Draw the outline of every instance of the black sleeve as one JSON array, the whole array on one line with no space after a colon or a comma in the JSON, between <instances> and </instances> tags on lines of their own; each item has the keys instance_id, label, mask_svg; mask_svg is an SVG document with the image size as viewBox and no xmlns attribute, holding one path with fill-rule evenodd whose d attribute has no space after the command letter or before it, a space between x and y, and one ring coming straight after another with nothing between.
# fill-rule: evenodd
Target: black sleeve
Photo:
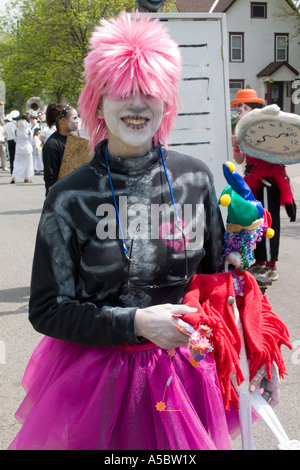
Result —
<instances>
[{"instance_id":1,"label":"black sleeve","mask_svg":"<svg viewBox=\"0 0 300 470\"><path fill-rule=\"evenodd\" d=\"M297 210L297 206L294 199L293 198L292 204L287 204L286 202L285 206L286 212L289 218L290 218L290 222L295 222L296 220Z\"/></svg>"},{"instance_id":2,"label":"black sleeve","mask_svg":"<svg viewBox=\"0 0 300 470\"><path fill-rule=\"evenodd\" d=\"M44 179L47 190L56 183L58 176L62 160L63 152L63 147L59 143L52 139L47 142L43 148L43 153L44 175Z\"/></svg>"},{"instance_id":3,"label":"black sleeve","mask_svg":"<svg viewBox=\"0 0 300 470\"><path fill-rule=\"evenodd\" d=\"M134 330L135 308L126 308L106 306L98 307L94 304L88 302L80 303L76 291L76 277L79 254L75 235L70 227L60 219L46 203L39 225L33 262L31 288L29 307L29 319L36 330L41 333L59 339L71 342L95 346L112 345L138 342Z\"/></svg>"}]
</instances>

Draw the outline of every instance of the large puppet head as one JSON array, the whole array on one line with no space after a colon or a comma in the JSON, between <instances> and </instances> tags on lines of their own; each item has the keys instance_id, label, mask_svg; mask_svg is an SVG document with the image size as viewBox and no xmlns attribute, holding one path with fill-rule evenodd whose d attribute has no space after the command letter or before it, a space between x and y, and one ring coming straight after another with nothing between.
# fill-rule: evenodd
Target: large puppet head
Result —
<instances>
[{"instance_id":1,"label":"large puppet head","mask_svg":"<svg viewBox=\"0 0 300 470\"><path fill-rule=\"evenodd\" d=\"M230 265L241 269L249 267L254 258L252 253L255 248L256 243L260 241L264 234L268 239L274 237L274 230L270 228L272 220L269 212L264 209L260 201L256 200L250 188L241 175L235 171L235 165L231 162L227 162L223 164L223 172L228 184L223 191L219 201L222 206L227 206L228 212L224 242L224 250L225 266Z\"/></svg>"},{"instance_id":2,"label":"large puppet head","mask_svg":"<svg viewBox=\"0 0 300 470\"><path fill-rule=\"evenodd\" d=\"M105 121L97 116L97 110L103 94L107 94L111 97L126 97L139 91L146 95L150 95L163 100L165 104L164 115L160 126L154 137L154 145L160 142L166 146L166 140L173 126L173 121L177 114L178 88L181 73L179 47L170 37L166 29L160 21L138 13L131 14L123 13L119 17L108 20L102 20L100 26L97 26L90 39L90 51L85 60L85 76L86 80L78 102L83 125L89 135L91 148L94 149L96 144L107 137Z\"/></svg>"}]
</instances>

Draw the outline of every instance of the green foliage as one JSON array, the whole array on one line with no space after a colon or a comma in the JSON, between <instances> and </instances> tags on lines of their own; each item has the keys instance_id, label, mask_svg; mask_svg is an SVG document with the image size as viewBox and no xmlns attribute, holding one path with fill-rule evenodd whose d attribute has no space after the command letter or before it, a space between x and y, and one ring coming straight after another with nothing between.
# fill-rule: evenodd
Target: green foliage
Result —
<instances>
[{"instance_id":1,"label":"green foliage","mask_svg":"<svg viewBox=\"0 0 300 470\"><path fill-rule=\"evenodd\" d=\"M231 130L233 135L234 135L235 129L236 126L238 121L236 117L232 117L231 120Z\"/></svg>"},{"instance_id":2,"label":"green foliage","mask_svg":"<svg viewBox=\"0 0 300 470\"><path fill-rule=\"evenodd\" d=\"M0 78L5 81L7 97L6 110L22 108L30 96L40 96L47 103L53 101L67 101L75 106L83 81L83 62L89 47L89 36L101 17L111 17L117 15L121 10L132 11L137 5L135 0L16 0L4 17L0 18L0 59L1 63Z\"/></svg>"}]
</instances>

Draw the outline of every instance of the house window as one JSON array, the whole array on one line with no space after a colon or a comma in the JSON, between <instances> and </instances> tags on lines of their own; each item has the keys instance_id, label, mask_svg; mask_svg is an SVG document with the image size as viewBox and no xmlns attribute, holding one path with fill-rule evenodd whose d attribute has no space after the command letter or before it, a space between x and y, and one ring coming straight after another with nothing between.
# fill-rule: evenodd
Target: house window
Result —
<instances>
[{"instance_id":1,"label":"house window","mask_svg":"<svg viewBox=\"0 0 300 470\"><path fill-rule=\"evenodd\" d=\"M244 81L243 79L239 80L235 80L231 79L229 81L230 101L235 100L237 92L241 89L244 89Z\"/></svg>"},{"instance_id":2,"label":"house window","mask_svg":"<svg viewBox=\"0 0 300 470\"><path fill-rule=\"evenodd\" d=\"M288 61L288 43L289 35L287 34L276 34L275 32L275 61Z\"/></svg>"},{"instance_id":3,"label":"house window","mask_svg":"<svg viewBox=\"0 0 300 470\"><path fill-rule=\"evenodd\" d=\"M229 33L230 53L230 61L233 62L243 62L244 60L244 33Z\"/></svg>"},{"instance_id":4,"label":"house window","mask_svg":"<svg viewBox=\"0 0 300 470\"><path fill-rule=\"evenodd\" d=\"M267 3L257 2L251 2L251 18L266 19L267 17Z\"/></svg>"}]
</instances>

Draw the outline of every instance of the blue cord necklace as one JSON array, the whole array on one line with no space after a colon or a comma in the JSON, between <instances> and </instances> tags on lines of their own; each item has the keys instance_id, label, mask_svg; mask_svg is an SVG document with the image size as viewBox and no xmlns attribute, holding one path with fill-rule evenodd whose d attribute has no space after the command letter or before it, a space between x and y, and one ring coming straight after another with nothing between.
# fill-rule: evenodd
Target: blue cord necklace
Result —
<instances>
[{"instance_id":1,"label":"blue cord necklace","mask_svg":"<svg viewBox=\"0 0 300 470\"><path fill-rule=\"evenodd\" d=\"M105 157L106 163L110 184L112 194L120 231L121 236L122 240L123 251L126 258L130 261L130 258L128 254L128 250L126 246L123 231L116 200L112 179L109 165L108 160L108 151L106 145L105 152ZM165 174L168 184L171 197L175 212L177 225L181 228L181 221L178 214L172 189L168 174L166 165L163 153L160 144L158 147L160 152L164 169Z\"/></svg>"}]
</instances>

